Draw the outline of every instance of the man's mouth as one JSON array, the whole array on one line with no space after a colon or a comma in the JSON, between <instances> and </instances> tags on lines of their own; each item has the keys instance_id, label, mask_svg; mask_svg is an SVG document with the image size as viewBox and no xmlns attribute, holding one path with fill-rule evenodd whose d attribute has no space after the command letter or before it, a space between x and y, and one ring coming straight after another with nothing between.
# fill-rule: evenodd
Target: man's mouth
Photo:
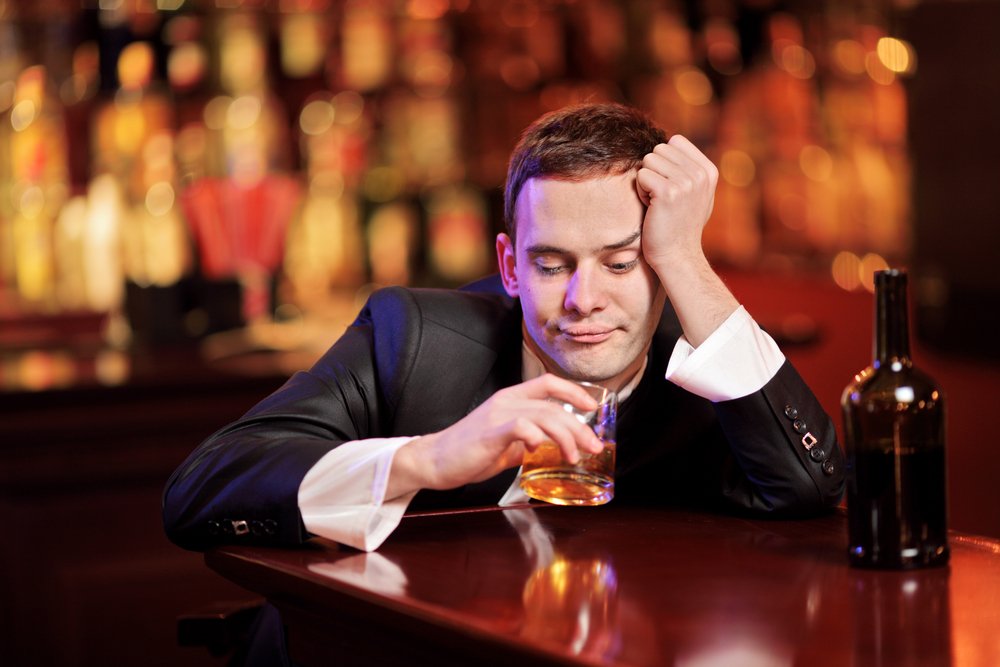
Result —
<instances>
[{"instance_id":1,"label":"man's mouth","mask_svg":"<svg viewBox=\"0 0 1000 667\"><path fill-rule=\"evenodd\" d=\"M571 342L583 344L594 344L603 342L612 336L615 328L597 327L587 327L577 326L573 327L560 328L560 333L565 339Z\"/></svg>"}]
</instances>

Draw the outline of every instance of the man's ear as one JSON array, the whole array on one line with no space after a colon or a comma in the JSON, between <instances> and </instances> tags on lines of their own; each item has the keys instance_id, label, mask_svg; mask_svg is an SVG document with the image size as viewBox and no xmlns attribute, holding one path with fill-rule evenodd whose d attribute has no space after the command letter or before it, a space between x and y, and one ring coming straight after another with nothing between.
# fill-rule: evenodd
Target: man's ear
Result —
<instances>
[{"instance_id":1,"label":"man's ear","mask_svg":"<svg viewBox=\"0 0 1000 667\"><path fill-rule=\"evenodd\" d=\"M499 233L496 238L496 243L497 261L504 288L508 295L512 297L519 297L519 291L515 268L515 253L514 242L506 233Z\"/></svg>"}]
</instances>

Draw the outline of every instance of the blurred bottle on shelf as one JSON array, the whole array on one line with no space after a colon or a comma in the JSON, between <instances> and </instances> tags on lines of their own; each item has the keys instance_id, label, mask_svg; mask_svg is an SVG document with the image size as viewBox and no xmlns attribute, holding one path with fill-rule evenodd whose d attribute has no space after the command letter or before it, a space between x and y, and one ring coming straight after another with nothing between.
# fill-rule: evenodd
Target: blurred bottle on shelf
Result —
<instances>
[{"instance_id":1,"label":"blurred bottle on shelf","mask_svg":"<svg viewBox=\"0 0 1000 667\"><path fill-rule=\"evenodd\" d=\"M479 191L466 185L450 185L431 191L426 202L428 224L426 233L431 273L446 284L459 285L487 275L492 264L487 227L485 203Z\"/></svg>"},{"instance_id":2,"label":"blurred bottle on shelf","mask_svg":"<svg viewBox=\"0 0 1000 667\"><path fill-rule=\"evenodd\" d=\"M377 205L372 214L367 227L368 256L372 282L378 286L405 285L411 284L415 268L414 263L417 257L419 226L419 214L416 206L404 200L397 200Z\"/></svg>"},{"instance_id":3,"label":"blurred bottle on shelf","mask_svg":"<svg viewBox=\"0 0 1000 667\"><path fill-rule=\"evenodd\" d=\"M120 282L146 291L177 289L186 312L212 284L221 290L216 302L237 299L235 311L209 330L268 318L281 300L304 308L373 281L452 284L492 266L492 234L501 229L499 198L509 152L523 128L542 112L582 101L626 101L647 110L668 132L688 135L719 165L721 176L713 218L703 238L711 259L746 268L822 267L844 255L897 259L910 253L910 166L907 153L905 77L915 72L913 49L890 32L889 20L856 7L782 9L773 3L746 5L587 1L498 3L372 0L277 2L97 3L51 19L23 3L0 3L0 297L7 307L49 312L83 309L115 310L122 301ZM28 114L28 82L43 72L45 99ZM189 332L208 330L194 318Z\"/></svg>"},{"instance_id":4,"label":"blurred bottle on shelf","mask_svg":"<svg viewBox=\"0 0 1000 667\"><path fill-rule=\"evenodd\" d=\"M49 312L58 311L58 269L54 252L56 218L68 194L67 147L61 105L53 93L47 69L41 65L33 65L20 70L11 91L9 109L0 128L0 143L3 153L3 182L0 186L0 236L4 249L0 251L0 266L4 270L6 282L12 286L20 307L32 311Z\"/></svg>"},{"instance_id":5,"label":"blurred bottle on shelf","mask_svg":"<svg viewBox=\"0 0 1000 667\"><path fill-rule=\"evenodd\" d=\"M318 93L307 101L299 115L300 149L308 183L302 205L288 230L284 269L291 288L291 299L298 307L307 311L321 306L329 297L331 289L356 287L365 281L365 256L359 191L368 162L368 142L372 132L363 97L352 90L336 94Z\"/></svg>"}]
</instances>

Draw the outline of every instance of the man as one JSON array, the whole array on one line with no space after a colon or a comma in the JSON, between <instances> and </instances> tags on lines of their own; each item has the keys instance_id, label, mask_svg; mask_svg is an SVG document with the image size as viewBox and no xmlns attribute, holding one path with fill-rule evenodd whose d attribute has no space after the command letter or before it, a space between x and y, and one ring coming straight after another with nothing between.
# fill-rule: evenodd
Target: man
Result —
<instances>
[{"instance_id":1,"label":"man","mask_svg":"<svg viewBox=\"0 0 1000 667\"><path fill-rule=\"evenodd\" d=\"M701 248L701 232L712 211L718 171L696 147L679 135L669 139L639 112L616 104L577 106L544 116L527 129L511 158L505 193L506 232L496 242L502 292L488 280L461 291L390 288L375 293L352 326L309 371L295 374L283 387L201 445L169 480L164 497L164 519L170 539L187 548L201 549L225 542L295 544L317 534L367 551L379 547L409 508L521 502L515 476L524 450L552 438L570 460L601 447L593 433L547 399L560 398L588 410L592 400L566 378L604 384L620 393L615 501L621 503L678 503L778 515L807 515L836 505L843 491L843 464L832 424L800 377L713 272Z\"/></svg>"}]
</instances>

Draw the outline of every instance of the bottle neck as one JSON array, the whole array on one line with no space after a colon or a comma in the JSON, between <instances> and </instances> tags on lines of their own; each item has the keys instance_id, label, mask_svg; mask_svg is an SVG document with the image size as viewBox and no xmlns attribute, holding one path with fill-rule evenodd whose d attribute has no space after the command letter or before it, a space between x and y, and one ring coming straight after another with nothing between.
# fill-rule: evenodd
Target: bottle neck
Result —
<instances>
[{"instance_id":1,"label":"bottle neck","mask_svg":"<svg viewBox=\"0 0 1000 667\"><path fill-rule=\"evenodd\" d=\"M894 270L876 272L875 281L875 321L874 358L876 367L895 361L899 361L909 365L910 359L910 348L908 326L907 287L907 276L905 272Z\"/></svg>"}]
</instances>

